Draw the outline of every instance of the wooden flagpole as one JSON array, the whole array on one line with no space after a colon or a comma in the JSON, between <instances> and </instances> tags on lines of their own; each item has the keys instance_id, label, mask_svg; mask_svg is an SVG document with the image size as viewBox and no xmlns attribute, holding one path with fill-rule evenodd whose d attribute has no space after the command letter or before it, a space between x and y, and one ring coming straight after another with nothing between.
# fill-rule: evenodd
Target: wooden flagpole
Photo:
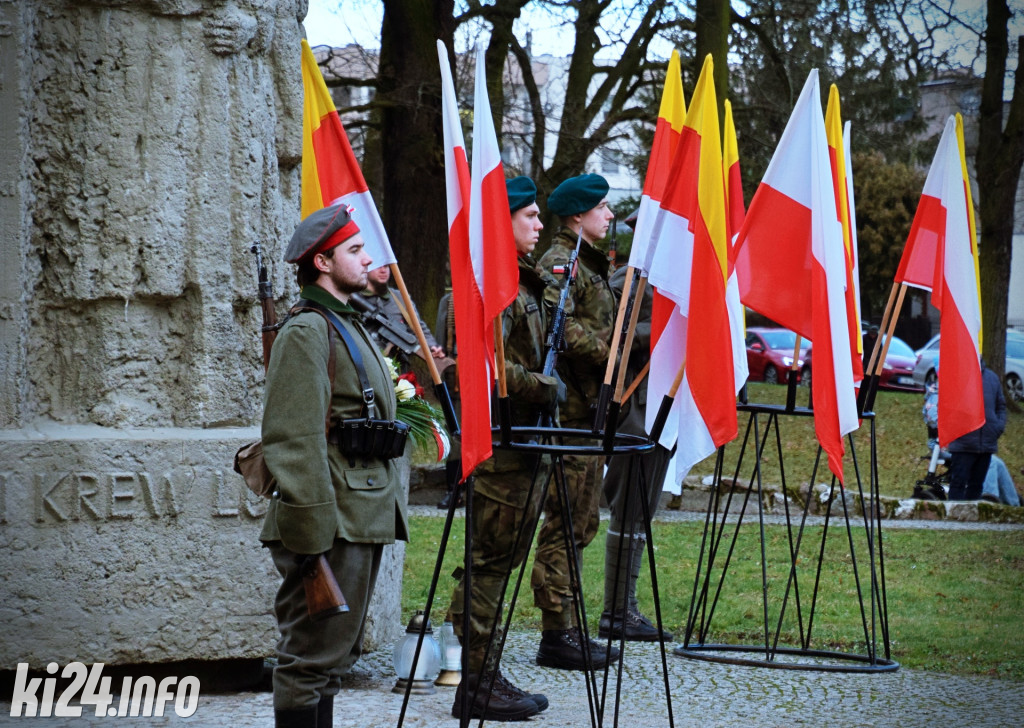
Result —
<instances>
[{"instance_id":1,"label":"wooden flagpole","mask_svg":"<svg viewBox=\"0 0 1024 728\"><path fill-rule=\"evenodd\" d=\"M647 281L646 277L640 276L637 282L637 286L623 350L613 401L621 403L623 399L622 395L628 360L630 355L633 340L641 308L643 295Z\"/></svg>"},{"instance_id":2,"label":"wooden flagpole","mask_svg":"<svg viewBox=\"0 0 1024 728\"><path fill-rule=\"evenodd\" d=\"M392 262L389 267L409 314L407 317L410 324L422 349L432 380L435 385L441 384L441 379L420 323L418 315L413 315L416 310L397 264Z\"/></svg>"}]
</instances>

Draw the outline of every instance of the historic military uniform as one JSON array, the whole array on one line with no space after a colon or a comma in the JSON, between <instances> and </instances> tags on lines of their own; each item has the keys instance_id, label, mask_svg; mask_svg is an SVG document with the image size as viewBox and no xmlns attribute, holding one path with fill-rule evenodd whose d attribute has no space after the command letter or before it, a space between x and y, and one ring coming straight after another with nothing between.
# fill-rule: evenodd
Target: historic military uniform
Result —
<instances>
[{"instance_id":1,"label":"historic military uniform","mask_svg":"<svg viewBox=\"0 0 1024 728\"><path fill-rule=\"evenodd\" d=\"M274 706L279 725L315 725L308 713L328 713L341 680L361 654L362 632L384 545L409 538L406 510L398 469L394 461L345 455L324 436L328 407L332 422L364 416L364 398L352 356L340 336L335 335L335 368L333 384L328 372L328 322L316 311L293 315L280 330L273 347L266 378L262 438L266 464L277 481L260 536L283 579L274 604L281 636L277 646L279 663L274 672ZM393 420L397 406L388 367L353 309L315 285L305 285L301 295L335 313L355 344L376 400L376 418ZM301 571L305 555L325 554L351 611L315 622L308 616ZM329 236L340 224L330 217L333 207L308 216L295 232L316 241Z\"/></svg>"},{"instance_id":2,"label":"historic military uniform","mask_svg":"<svg viewBox=\"0 0 1024 728\"><path fill-rule=\"evenodd\" d=\"M566 428L591 430L595 414L594 407L607 363L616 310L614 296L608 284L608 260L599 250L584 240L580 246L576 279L566 306L565 349L559 356L557 370L567 389L567 401L560 408L560 424ZM547 645L554 634L573 629L574 613L568 558L563 533L563 516L554 484L549 490L544 509L545 519L539 534L532 576L532 585L536 606L541 609L544 634L537 662L566 668ZM601 487L599 457L567 455L563 460L573 527L573 538L578 554L592 541L598 530ZM585 175L563 182L549 197L549 209L564 217L594 208L607 192L607 183L597 175ZM566 266L578 241L578 232L564 227L553 238L551 246L539 261L544 271L559 271ZM588 206L564 207L560 199L558 210L554 202L560 190L590 184L595 177L603 185L593 200L593 190L585 189L581 197ZM557 280L546 288L545 296L550 305L557 305L561 284ZM578 642L578 634L565 639Z\"/></svg>"},{"instance_id":3,"label":"historic military uniform","mask_svg":"<svg viewBox=\"0 0 1024 728\"><path fill-rule=\"evenodd\" d=\"M611 516L606 538L604 607L599 624L599 637L619 639L623 630L623 601L627 603L625 623L626 640L651 641L658 639L659 631L639 610L636 598L636 583L640 573L646 536L642 498L646 499L648 512L653 515L659 501L671 454L668 450L657 444L653 452L640 456L639 468L644 478L635 480L630 468L632 457L617 456L610 459L603 483L603 491L610 508ZM627 364L626 381L631 383L649 359L653 294L650 286L645 286ZM647 380L646 376L628 402L624 404L617 427L618 432L646 436ZM624 265L613 273L609 281L616 298L622 298L626 269ZM665 640L672 640L671 633L663 632ZM658 402L649 404L655 407L661 406Z\"/></svg>"}]
</instances>

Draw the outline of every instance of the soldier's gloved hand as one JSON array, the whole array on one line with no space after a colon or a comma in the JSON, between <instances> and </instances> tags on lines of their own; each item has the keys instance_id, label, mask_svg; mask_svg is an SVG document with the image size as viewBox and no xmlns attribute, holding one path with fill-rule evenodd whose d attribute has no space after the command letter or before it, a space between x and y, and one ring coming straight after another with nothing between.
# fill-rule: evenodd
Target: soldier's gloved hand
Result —
<instances>
[{"instance_id":1,"label":"soldier's gloved hand","mask_svg":"<svg viewBox=\"0 0 1024 728\"><path fill-rule=\"evenodd\" d=\"M560 401L564 401L565 393L565 386L556 375L546 375L534 373L535 380L540 384L540 395L538 398L545 407L553 411Z\"/></svg>"}]
</instances>

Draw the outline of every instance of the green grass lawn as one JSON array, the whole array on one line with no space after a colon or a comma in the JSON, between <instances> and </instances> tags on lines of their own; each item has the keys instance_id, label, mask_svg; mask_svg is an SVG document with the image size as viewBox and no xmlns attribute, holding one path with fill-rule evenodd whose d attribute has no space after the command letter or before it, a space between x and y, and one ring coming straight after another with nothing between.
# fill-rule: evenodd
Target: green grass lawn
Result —
<instances>
[{"instance_id":1,"label":"green grass lawn","mask_svg":"<svg viewBox=\"0 0 1024 728\"><path fill-rule=\"evenodd\" d=\"M883 549L892 659L906 667L962 674L982 674L1024 681L1024 532L907 530L883 529ZM833 521L825 543L825 559L809 647L863 655L865 643L847 534L839 521ZM706 641L732 644L764 644L760 546L755 522L743 526ZM654 537L662 616L665 626L680 636L688 617L703 528L703 523L656 523ZM403 603L406 616L424 607L437 556L444 520L436 517L414 517L411 523L413 537L406 556ZM785 528L768 526L766 536L770 628L775 627L788 575L787 541ZM594 630L602 605L604 523L600 535L585 552L583 577L588 617ZM464 520L454 524L432 609L432 622L442 622L455 582L450 573L462 560ZM539 612L533 608L527 573L514 615L514 628L539 629ZM821 539L821 527L806 530L799 563L815 562ZM799 628L791 605L779 645L798 646ZM654 619L653 599L646 563L639 589L642 610ZM799 574L802 604L807 611L815 575L810 571ZM854 540L864 591L868 577L866 546ZM876 641L882 654L883 640Z\"/></svg>"},{"instance_id":2,"label":"green grass lawn","mask_svg":"<svg viewBox=\"0 0 1024 728\"><path fill-rule=\"evenodd\" d=\"M1024 532L884 529L883 548L892 658L907 667L966 674L984 674L1024 681ZM908 498L916 481L926 474L926 429L921 416L922 394L879 392L876 401L876 446L881 494ZM826 556L810 647L863 655L864 640L847 537L837 518L825 542ZM763 644L763 612L759 539L754 528L742 533L707 639L734 644ZM663 619L668 628L680 634L688 616L703 523L658 523L654 530ZM406 615L424 607L437 555L444 519L413 518L411 544L407 553L403 598ZM781 418L779 428L788 486L793 487L810 480L817 452L811 418ZM786 531L780 527L767 527L770 621L773 628L786 586L788 561ZM603 587L603 529L584 557L584 585L588 614L596 624ZM462 561L463 524L460 519L451 536L432 611L435 623L443 618L455 583L450 573ZM999 449L1018 485L1024 490L1024 414L1011 412ZM539 629L539 615L532 605L527 572L525 590L518 600L514 624L521 629ZM786 387L752 382L748 387L750 402L783 404ZM868 469L869 432L865 425L853 438L862 474ZM777 453L769 449L761 459L765 480L770 483L780 482ZM800 626L791 618L784 623L780 644L796 645ZM654 617L649 578L641 578L641 605L647 615ZM808 529L800 560L811 559L811 544L820 545L821 529ZM724 473L731 478L740 447L738 442L727 447ZM802 602L808 602L814 575L801 575ZM711 457L690 471L697 475L712 474L715 460ZM866 580L866 545L855 543L855 552ZM748 452L740 478L749 478L752 460ZM799 388L797 405L807 405L808 388ZM821 464L814 481L829 482L826 468ZM856 482L849 454L846 473L847 483ZM739 431L742 439L748 415L740 414Z\"/></svg>"}]
</instances>

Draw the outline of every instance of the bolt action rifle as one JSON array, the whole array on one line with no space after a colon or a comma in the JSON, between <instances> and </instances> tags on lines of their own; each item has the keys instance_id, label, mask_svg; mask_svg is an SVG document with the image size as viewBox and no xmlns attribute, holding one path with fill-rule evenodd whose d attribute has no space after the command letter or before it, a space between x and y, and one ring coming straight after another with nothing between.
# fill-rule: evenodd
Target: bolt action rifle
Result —
<instances>
[{"instance_id":1,"label":"bolt action rifle","mask_svg":"<svg viewBox=\"0 0 1024 728\"><path fill-rule=\"evenodd\" d=\"M335 614L347 612L349 608L341 590L324 554L299 555L308 613L313 620L319 620ZM250 248L256 259L258 290L262 312L263 324L261 329L264 367L268 367L273 344L281 325L277 323L272 286L267 268L263 260L260 244L256 242Z\"/></svg>"},{"instance_id":2,"label":"bolt action rifle","mask_svg":"<svg viewBox=\"0 0 1024 728\"><path fill-rule=\"evenodd\" d=\"M374 306L358 293L350 294L349 303L362 314L364 322L371 334L375 333L388 343L403 353L407 357L416 353L420 345L415 335L405 327L397 325L382 313L378 312Z\"/></svg>"}]
</instances>

